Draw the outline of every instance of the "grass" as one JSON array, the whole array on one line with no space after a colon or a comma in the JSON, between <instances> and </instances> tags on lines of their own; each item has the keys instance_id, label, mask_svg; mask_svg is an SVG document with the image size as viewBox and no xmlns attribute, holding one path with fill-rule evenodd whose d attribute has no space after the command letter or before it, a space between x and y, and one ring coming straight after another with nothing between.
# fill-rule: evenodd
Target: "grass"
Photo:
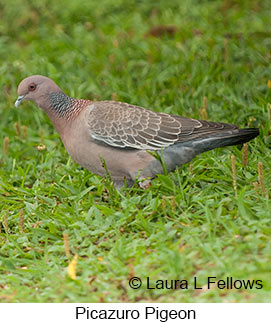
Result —
<instances>
[{"instance_id":1,"label":"grass","mask_svg":"<svg viewBox=\"0 0 271 323\"><path fill-rule=\"evenodd\" d=\"M268 105L271 97L270 68L271 37L270 23L271 7L268 0L210 1L183 0L135 1L113 0L93 1L10 0L1 2L0 47L0 82L2 90L0 98L0 139L3 144L0 153L0 217L1 223L0 246L0 301L6 302L270 302L271 213L270 192L271 183L270 120ZM199 156L176 172L158 176L146 192L137 186L117 192L107 179L103 179L83 169L69 158L48 117L31 103L26 103L17 109L13 108L17 86L21 79L32 74L42 74L54 79L67 94L78 98L119 100L161 111L196 118L201 118L203 102L208 103L207 111L209 120L236 123L242 127L259 126L261 134L248 145L248 165L243 167L241 147L218 149ZM263 289L241 290L206 288L208 276L216 276L217 280L229 278L263 280ZM190 284L195 276L203 290L153 290L145 288L147 275L153 282L160 279L187 279ZM77 277L74 281L67 274L67 267L75 254L78 254ZM128 281L133 275L142 278L143 286L136 290L129 288ZM174 25L172 33L165 33L160 27L160 35L152 36L154 25ZM258 162L263 163L265 192L258 183ZM231 157L234 153L236 162L236 195L233 187ZM69 241L69 249L65 250L63 234Z\"/></svg>"}]
</instances>

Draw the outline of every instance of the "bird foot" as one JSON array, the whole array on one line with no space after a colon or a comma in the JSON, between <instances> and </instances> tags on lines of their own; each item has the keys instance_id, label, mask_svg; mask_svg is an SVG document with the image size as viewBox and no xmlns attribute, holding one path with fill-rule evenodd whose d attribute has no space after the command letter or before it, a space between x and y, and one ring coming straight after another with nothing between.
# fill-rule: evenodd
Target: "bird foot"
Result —
<instances>
[{"instance_id":1,"label":"bird foot","mask_svg":"<svg viewBox=\"0 0 271 323\"><path fill-rule=\"evenodd\" d=\"M145 190L151 187L151 180L149 179L142 181L139 182L139 186L143 189L145 189Z\"/></svg>"}]
</instances>

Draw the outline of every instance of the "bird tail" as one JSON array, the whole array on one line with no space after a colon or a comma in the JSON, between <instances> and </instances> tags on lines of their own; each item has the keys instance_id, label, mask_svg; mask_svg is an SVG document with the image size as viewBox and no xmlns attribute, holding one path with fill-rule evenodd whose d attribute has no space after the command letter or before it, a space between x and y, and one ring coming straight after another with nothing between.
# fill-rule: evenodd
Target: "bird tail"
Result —
<instances>
[{"instance_id":1,"label":"bird tail","mask_svg":"<svg viewBox=\"0 0 271 323\"><path fill-rule=\"evenodd\" d=\"M181 165L186 163L190 161L197 155L216 148L227 146L242 144L249 141L258 136L259 132L258 128L238 129L239 128L215 133L206 135L199 138L184 142L179 142L166 148L165 148L163 152L157 152L162 155L163 162L166 166L168 171L172 171ZM146 169L143 169L143 171L146 176L154 176L158 173L163 173L163 166L161 166L161 162L158 158L150 164Z\"/></svg>"},{"instance_id":2,"label":"bird tail","mask_svg":"<svg viewBox=\"0 0 271 323\"><path fill-rule=\"evenodd\" d=\"M202 153L216 148L235 145L242 144L247 142L253 139L259 135L259 129L257 128L246 128L244 129L238 129L230 131L214 134L212 136L208 137L202 138L193 142L192 144L194 149L196 150L196 154Z\"/></svg>"}]
</instances>

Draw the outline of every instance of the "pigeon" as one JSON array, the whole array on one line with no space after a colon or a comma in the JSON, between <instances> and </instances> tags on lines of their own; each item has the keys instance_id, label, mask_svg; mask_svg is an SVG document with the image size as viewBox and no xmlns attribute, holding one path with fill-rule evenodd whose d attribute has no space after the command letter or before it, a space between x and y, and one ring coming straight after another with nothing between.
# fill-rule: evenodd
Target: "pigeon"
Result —
<instances>
[{"instance_id":1,"label":"pigeon","mask_svg":"<svg viewBox=\"0 0 271 323\"><path fill-rule=\"evenodd\" d=\"M93 173L103 176L109 175L118 189L124 185L132 186L136 180L145 188L149 186L150 182L157 174L161 174L165 171L170 172L190 161L197 155L216 148L221 147L242 144L258 136L259 132L258 128L251 128L239 129L236 125L225 123L193 119L149 110L142 107L115 101L95 101L71 98L62 91L52 79L39 75L32 75L21 81L18 87L18 97L15 103L16 108L25 100L34 101L36 105L46 112L60 136L65 148L74 161Z\"/></svg>"}]
</instances>

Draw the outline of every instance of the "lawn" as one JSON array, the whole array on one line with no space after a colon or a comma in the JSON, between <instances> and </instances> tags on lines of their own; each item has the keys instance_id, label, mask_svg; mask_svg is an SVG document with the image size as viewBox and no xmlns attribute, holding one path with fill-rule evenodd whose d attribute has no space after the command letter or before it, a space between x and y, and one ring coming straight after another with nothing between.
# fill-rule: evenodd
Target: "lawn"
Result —
<instances>
[{"instance_id":1,"label":"lawn","mask_svg":"<svg viewBox=\"0 0 271 323\"><path fill-rule=\"evenodd\" d=\"M143 1L105 0L98 1L2 0L0 4L0 141L0 302L271 302L271 200L271 105L271 5L269 0L226 1L174 0ZM116 191L108 178L101 178L80 167L70 159L48 117L31 102L24 103L18 109L14 108L17 86L22 79L34 73L49 76L70 96L95 100L118 100L142 106L156 111L237 124L241 127L260 127L260 136L248 144L247 165L241 146L217 149L203 154L173 173L160 175L146 191L136 185ZM215 281L228 279L262 281L262 288L244 289L218 288L215 284L207 285L209 276ZM147 276L154 286L157 280L187 280L189 287L185 289L148 289ZM133 275L143 280L142 287L134 290L129 287L128 281ZM77 254L76 279L68 274L67 267ZM193 289L194 276L202 289ZM235 158L235 173L232 163Z\"/></svg>"}]
</instances>

